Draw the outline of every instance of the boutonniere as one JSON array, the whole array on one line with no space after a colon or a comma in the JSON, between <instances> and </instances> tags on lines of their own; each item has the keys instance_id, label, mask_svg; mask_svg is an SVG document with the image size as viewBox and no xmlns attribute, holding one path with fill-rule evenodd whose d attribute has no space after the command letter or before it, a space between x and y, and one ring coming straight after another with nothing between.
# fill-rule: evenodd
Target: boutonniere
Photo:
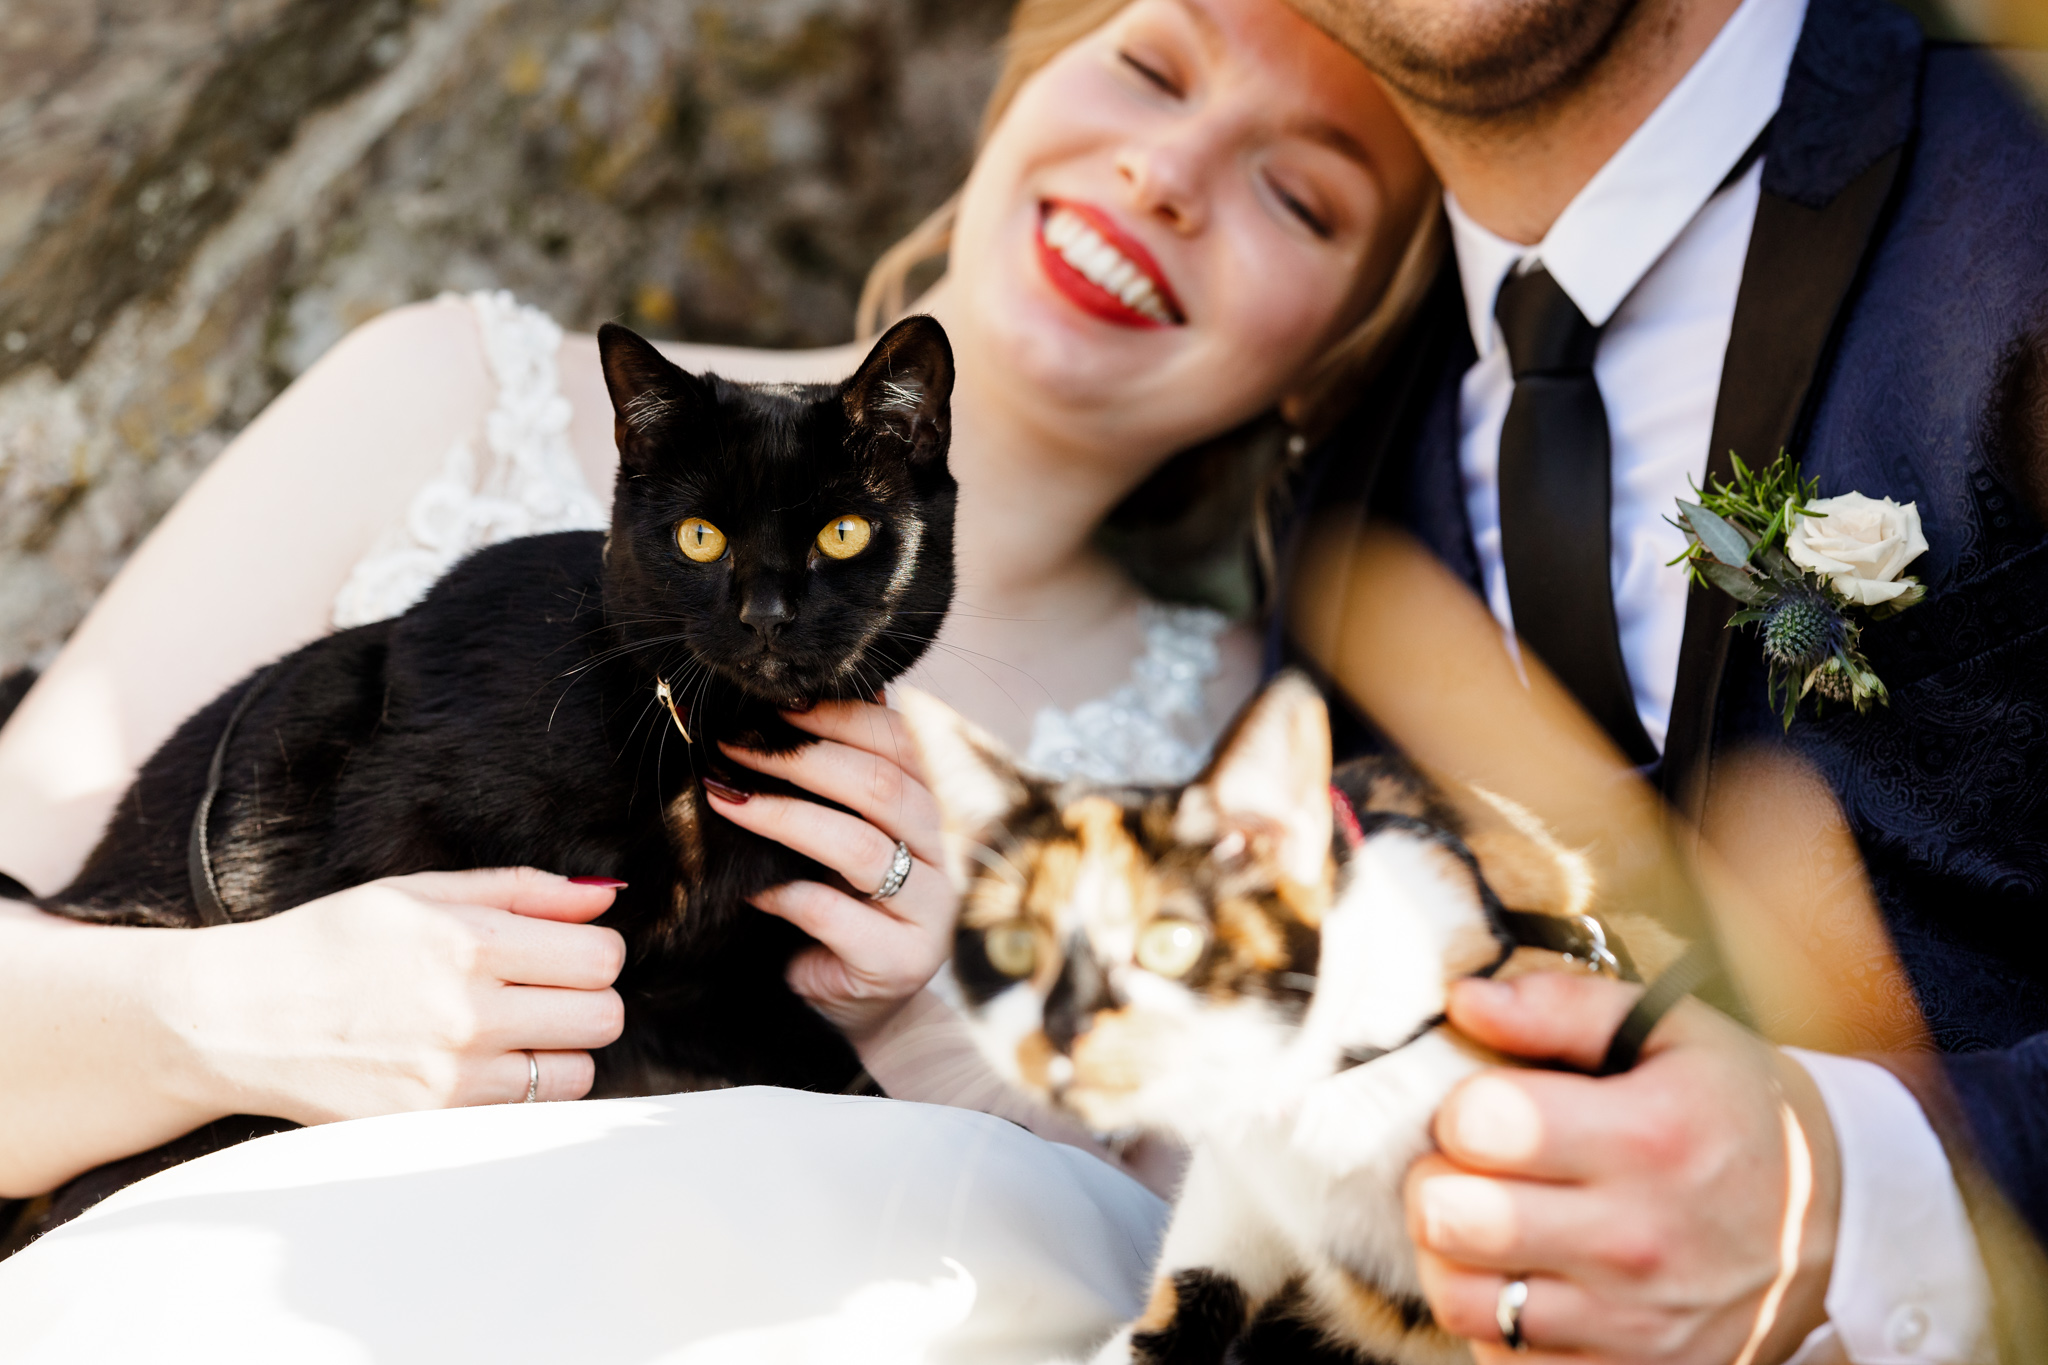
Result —
<instances>
[{"instance_id":1,"label":"boutonniere","mask_svg":"<svg viewBox=\"0 0 2048 1365\"><path fill-rule=\"evenodd\" d=\"M1811 693L1819 705L1846 704L1863 713L1874 702L1888 704L1888 693L1858 646L1862 620L1886 617L1920 602L1927 589L1902 570L1927 549L1916 506L1855 492L1819 499L1818 480L1802 481L1798 464L1782 452L1767 468L1754 472L1736 457L1733 482L1713 480L1711 489L1694 488L1697 502L1679 501L1678 525L1688 536L1687 550L1671 563L1683 563L1692 579L1726 593L1742 604L1728 626L1759 622L1772 702L1788 730L1801 701Z\"/></svg>"}]
</instances>

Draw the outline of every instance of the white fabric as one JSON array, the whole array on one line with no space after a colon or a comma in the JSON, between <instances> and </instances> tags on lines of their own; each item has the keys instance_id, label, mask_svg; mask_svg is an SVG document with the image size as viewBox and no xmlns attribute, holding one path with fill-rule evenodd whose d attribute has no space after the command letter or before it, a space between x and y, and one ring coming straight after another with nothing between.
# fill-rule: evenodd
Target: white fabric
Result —
<instances>
[{"instance_id":1,"label":"white fabric","mask_svg":"<svg viewBox=\"0 0 2048 1365\"><path fill-rule=\"evenodd\" d=\"M1641 724L1660 749L1667 733L1682 638L1687 585L1671 561L1684 549L1684 536L1668 520L1705 469L1722 368L1761 183L1761 164L1722 185L1777 108L1804 17L1805 0L1745 0L1695 66L1575 198L1535 248L1509 242L1480 225L1449 195L1446 205L1478 360L1462 379L1460 464L1466 503L1489 607L1506 630L1513 626L1501 550L1498 486L1499 436L1513 389L1505 345L1492 308L1508 272L1541 261L1590 322L1606 326L1594 364L1612 435L1611 572L1620 642ZM1803 1349L1806 1365L1845 1349L1853 1361L1975 1361L1985 1339L1987 1289L1947 1160L1910 1095L1894 1077L1867 1063L1801 1055L1827 1096L1842 1152L1844 1211L1827 1305L1831 1321ZM1777 451L1736 452L1761 463Z\"/></svg>"},{"instance_id":2,"label":"white fabric","mask_svg":"<svg viewBox=\"0 0 2048 1365\"><path fill-rule=\"evenodd\" d=\"M1206 608L1169 606L1153 603L1140 609L1147 649L1133 664L1131 681L1109 696L1065 710L1049 706L1039 710L1024 765L1045 776L1060 779L1078 777L1104 782L1173 784L1193 778L1206 761L1214 738L1204 729L1204 692L1221 667L1217 639L1229 622L1219 613Z\"/></svg>"},{"instance_id":3,"label":"white fabric","mask_svg":"<svg viewBox=\"0 0 2048 1365\"><path fill-rule=\"evenodd\" d=\"M1787 1048L1816 1082L1835 1130L1843 1171L1836 1261L1825 1300L1830 1321L1808 1338L1790 1365L1818 1365L1839 1359L1866 1365L1989 1365L1996 1355L1988 1330L1989 1285L1969 1220L1957 1194L1940 1142L1909 1092L1885 1069L1863 1060Z\"/></svg>"},{"instance_id":4,"label":"white fabric","mask_svg":"<svg viewBox=\"0 0 2048 1365\"><path fill-rule=\"evenodd\" d=\"M1167 1212L1164 1203L1101 1161L970 1110L749 1088L652 1099L436 1111L300 1130L238 1146L136 1184L0 1265L0 1358L17 1365L95 1362L352 1365L477 1361L591 1365L1020 1365L1083 1350L1138 1313Z\"/></svg>"},{"instance_id":5,"label":"white fabric","mask_svg":"<svg viewBox=\"0 0 2048 1365\"><path fill-rule=\"evenodd\" d=\"M498 389L483 430L488 459L480 463L469 440L458 441L445 455L442 470L414 496L403 523L386 534L357 565L335 600L331 619L338 630L396 616L415 604L455 562L478 549L517 537L558 531L604 529L610 521L607 507L588 486L569 443L570 405L559 389L556 357L562 339L559 327L541 311L518 303L508 291L479 291L466 297L477 319L485 358Z\"/></svg>"},{"instance_id":6,"label":"white fabric","mask_svg":"<svg viewBox=\"0 0 2048 1365\"><path fill-rule=\"evenodd\" d=\"M1478 361L1462 380L1460 459L1466 502L1489 604L1504 627L1513 627L1500 545L1497 479L1499 436L1513 387L1506 351L1493 310L1500 284L1521 263L1541 261L1590 322L1607 326L1593 367L1608 413L1612 444L1611 569L1620 642L1643 727L1661 749L1668 725L1683 626L1685 579L1666 564L1684 548L1684 536L1666 521L1704 472L1720 375L1758 192L1758 168L1718 195L1714 192L1767 123L1777 105L1804 15L1804 0L1745 0L1695 66L1575 198L1536 247L1510 243L1477 224L1451 196L1446 204ZM1761 462L1777 452L1739 452Z\"/></svg>"}]
</instances>

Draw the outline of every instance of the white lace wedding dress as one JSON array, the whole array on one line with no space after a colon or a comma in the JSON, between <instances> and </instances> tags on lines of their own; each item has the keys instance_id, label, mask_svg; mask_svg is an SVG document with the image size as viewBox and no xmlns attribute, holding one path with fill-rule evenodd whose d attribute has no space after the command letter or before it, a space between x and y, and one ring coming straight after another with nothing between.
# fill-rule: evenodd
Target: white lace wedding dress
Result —
<instances>
[{"instance_id":1,"label":"white lace wedding dress","mask_svg":"<svg viewBox=\"0 0 2048 1365\"><path fill-rule=\"evenodd\" d=\"M1029 1362L1084 1349L1138 1312L1166 1206L1127 1176L1089 1155L970 1109L753 1088L649 1099L429 1112L302 1130L244 1145L142 1181L0 1265L0 1359L13 1361L489 1362L884 1365ZM570 408L556 381L557 326L503 293L470 295L499 395L476 443L463 441L339 592L333 618L338 628L399 614L461 556L507 537L606 525L605 502L585 482L568 443ZM1218 670L1218 613L1152 605L1130 681L1106 698L1037 714L1027 762L1048 775L1166 783L1190 778L1208 753L1204 690Z\"/></svg>"}]
</instances>

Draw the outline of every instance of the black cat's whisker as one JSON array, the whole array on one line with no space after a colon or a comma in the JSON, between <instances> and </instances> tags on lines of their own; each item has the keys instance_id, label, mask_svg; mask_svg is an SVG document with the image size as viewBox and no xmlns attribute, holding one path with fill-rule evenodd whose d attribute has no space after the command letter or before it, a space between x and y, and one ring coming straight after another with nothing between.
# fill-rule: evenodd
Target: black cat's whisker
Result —
<instances>
[{"instance_id":1,"label":"black cat's whisker","mask_svg":"<svg viewBox=\"0 0 2048 1365\"><path fill-rule=\"evenodd\" d=\"M630 642L592 655L580 663L557 674L551 681L568 680L569 685L562 690L550 711L547 728L552 731L554 718L577 681L595 667L630 652L686 638L685 634L680 633L643 641ZM548 683L543 683L536 690L536 694Z\"/></svg>"},{"instance_id":2,"label":"black cat's whisker","mask_svg":"<svg viewBox=\"0 0 2048 1365\"><path fill-rule=\"evenodd\" d=\"M1050 693L1024 670L1003 660L934 639L927 648L937 650L946 650L958 656L1022 712L1026 708L1010 694L1008 685L978 661L983 660L1009 672L1020 674L1046 695L1046 701L1050 703Z\"/></svg>"},{"instance_id":3,"label":"black cat's whisker","mask_svg":"<svg viewBox=\"0 0 2048 1365\"><path fill-rule=\"evenodd\" d=\"M567 677L579 674L599 665L630 653L688 639L689 632L682 631L672 634L627 642L596 653L571 668L564 670L560 677Z\"/></svg>"},{"instance_id":4,"label":"black cat's whisker","mask_svg":"<svg viewBox=\"0 0 2048 1365\"><path fill-rule=\"evenodd\" d=\"M991 872L1003 878L1020 891L1028 886L1028 878L1006 855L986 844L977 841L966 844L967 853Z\"/></svg>"}]
</instances>

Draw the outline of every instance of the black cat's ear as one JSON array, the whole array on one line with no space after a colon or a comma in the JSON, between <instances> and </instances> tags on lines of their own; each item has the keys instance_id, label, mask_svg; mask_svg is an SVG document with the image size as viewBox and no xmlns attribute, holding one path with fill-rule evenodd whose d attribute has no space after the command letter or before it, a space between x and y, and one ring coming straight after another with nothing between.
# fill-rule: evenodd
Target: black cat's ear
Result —
<instances>
[{"instance_id":1,"label":"black cat's ear","mask_svg":"<svg viewBox=\"0 0 2048 1365\"><path fill-rule=\"evenodd\" d=\"M606 322L597 333L603 371L615 413L615 435L623 466L637 472L644 470L654 451L677 430L680 423L699 405L701 390L697 380L668 360L651 343L623 326Z\"/></svg>"},{"instance_id":2,"label":"black cat's ear","mask_svg":"<svg viewBox=\"0 0 2048 1365\"><path fill-rule=\"evenodd\" d=\"M1327 706L1315 686L1300 672L1282 672L1257 695L1228 731L1208 769L1184 792L1175 816L1174 835L1189 842L1210 842L1231 831L1270 837L1281 870L1305 887L1319 883L1330 854L1333 826L1330 792L1332 753Z\"/></svg>"},{"instance_id":3,"label":"black cat's ear","mask_svg":"<svg viewBox=\"0 0 2048 1365\"><path fill-rule=\"evenodd\" d=\"M920 759L923 777L939 808L948 874L957 889L965 889L977 864L973 854L989 831L1029 799L1029 789L1003 745L940 701L910 686L895 687L895 700Z\"/></svg>"},{"instance_id":4,"label":"black cat's ear","mask_svg":"<svg viewBox=\"0 0 2048 1365\"><path fill-rule=\"evenodd\" d=\"M954 381L953 357L947 336L937 320L921 314L899 322L881 337L855 374L845 382L842 392L847 418L856 429L894 436L908 444L913 463L945 456L950 433L950 398Z\"/></svg>"}]
</instances>

